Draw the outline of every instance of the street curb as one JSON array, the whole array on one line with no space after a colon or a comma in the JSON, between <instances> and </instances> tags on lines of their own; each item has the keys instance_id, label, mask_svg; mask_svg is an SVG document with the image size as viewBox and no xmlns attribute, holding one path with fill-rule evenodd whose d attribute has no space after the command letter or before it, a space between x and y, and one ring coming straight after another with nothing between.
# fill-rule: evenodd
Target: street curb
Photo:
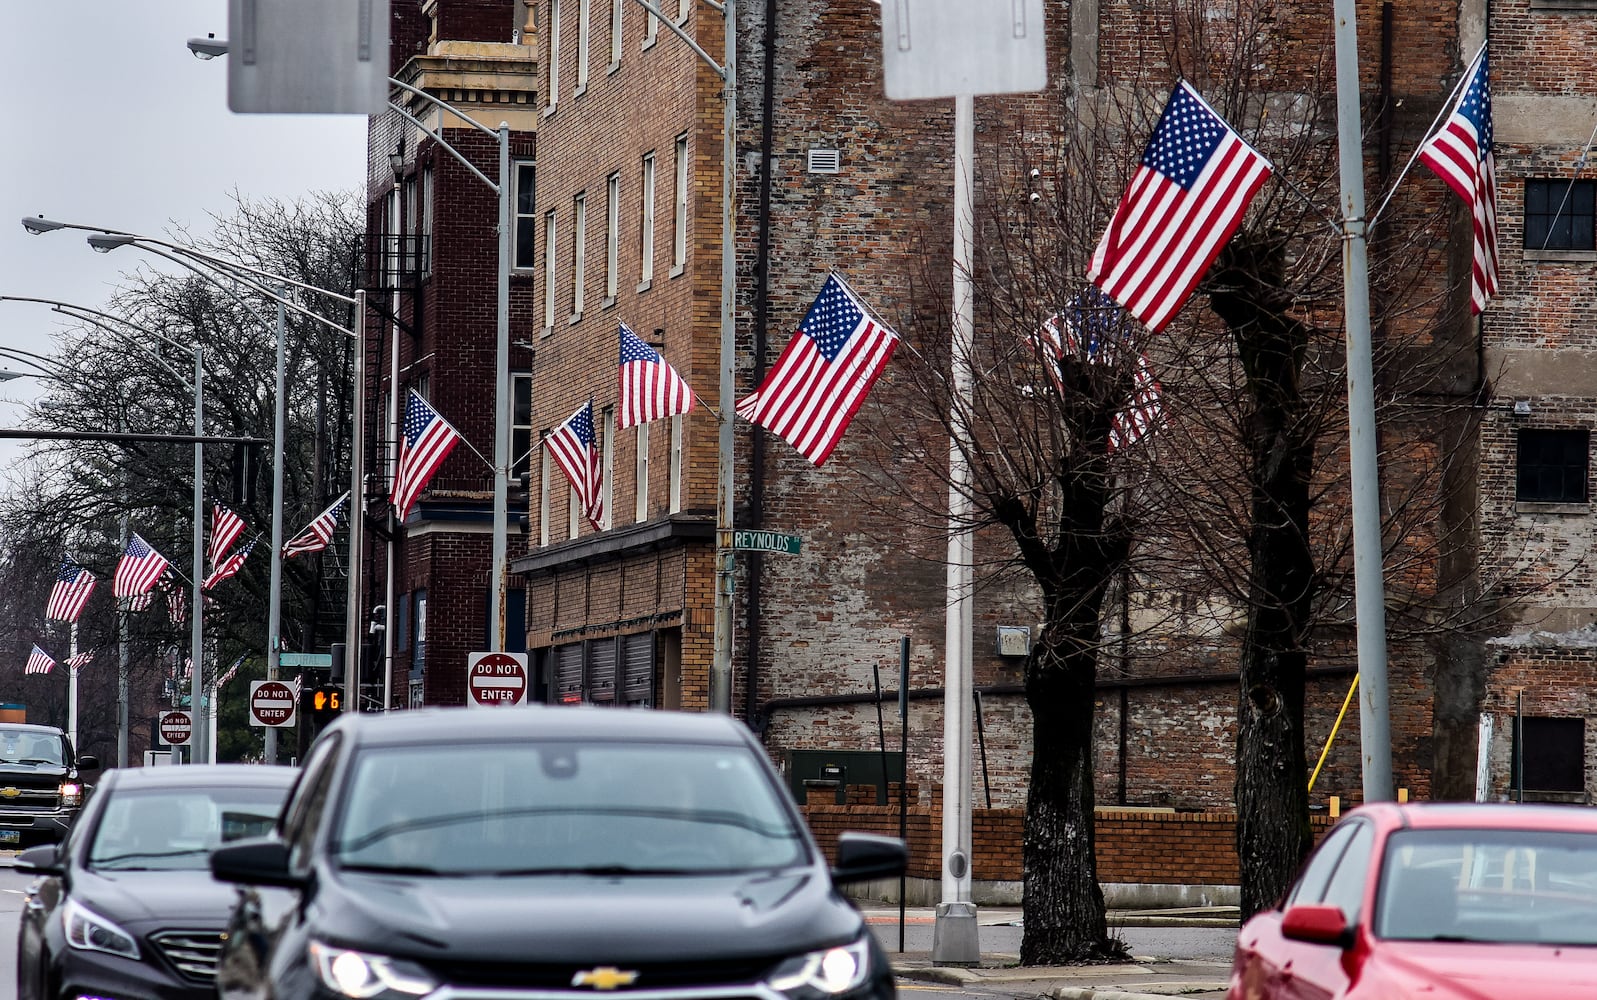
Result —
<instances>
[{"instance_id":1,"label":"street curb","mask_svg":"<svg viewBox=\"0 0 1597 1000\"><path fill-rule=\"evenodd\" d=\"M1149 983L1145 988L1156 992L1131 992L1116 990L1102 990L1086 987L1059 987L1048 994L1055 1000L1166 1000L1170 997L1202 992L1212 992L1226 989L1228 984L1221 982L1194 982Z\"/></svg>"}]
</instances>

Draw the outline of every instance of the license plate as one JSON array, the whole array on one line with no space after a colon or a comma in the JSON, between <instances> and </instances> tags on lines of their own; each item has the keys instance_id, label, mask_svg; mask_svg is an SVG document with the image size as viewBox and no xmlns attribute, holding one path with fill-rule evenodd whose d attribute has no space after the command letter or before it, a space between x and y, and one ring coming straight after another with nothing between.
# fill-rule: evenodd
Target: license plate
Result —
<instances>
[{"instance_id":1,"label":"license plate","mask_svg":"<svg viewBox=\"0 0 1597 1000\"><path fill-rule=\"evenodd\" d=\"M19 844L21 840L20 830L0 829L0 844Z\"/></svg>"}]
</instances>

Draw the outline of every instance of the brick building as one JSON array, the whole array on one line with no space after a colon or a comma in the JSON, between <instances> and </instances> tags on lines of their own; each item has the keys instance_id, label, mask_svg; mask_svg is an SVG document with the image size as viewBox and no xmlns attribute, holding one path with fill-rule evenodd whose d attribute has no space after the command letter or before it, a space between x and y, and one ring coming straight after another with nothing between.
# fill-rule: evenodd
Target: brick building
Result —
<instances>
[{"instance_id":1,"label":"brick building","mask_svg":"<svg viewBox=\"0 0 1597 1000\"><path fill-rule=\"evenodd\" d=\"M717 399L721 208L721 81L667 25L630 0L407 0L394 3L394 74L489 123L510 122L515 146L511 359L516 396L514 455L529 484L524 506L512 511L510 647L530 652L535 699L704 709L712 647L716 421L707 411L617 432L617 327L623 322L655 345L707 401ZM1427 336L1471 362L1439 377L1438 390L1461 403L1441 424L1422 414L1382 426L1386 443L1453 455L1449 475L1473 495L1445 507L1434 530L1447 552L1418 570L1420 587L1515 597L1528 576L1547 580L1501 622L1393 642L1390 651L1397 783L1417 795L1473 795L1479 761L1498 795L1508 772L1503 707L1514 664L1530 663L1524 687L1538 684L1546 661L1594 670L1578 635L1548 651L1512 638L1540 624L1558 632L1597 619L1584 556L1589 430L1597 404L1584 380L1594 346L1580 329L1591 248L1592 181L1574 185L1585 228L1546 217L1582 151L1585 76L1551 79L1527 51L1586 52L1580 15L1521 0L1494 10L1504 289L1480 325L1467 318L1468 217L1456 217L1449 261L1452 310ZM758 729L795 784L836 774L841 785L881 767L877 733L886 732L890 777L902 767L925 788L940 774L944 535L871 498L854 466L866 446L855 434L818 470L782 442L738 423L736 525L802 535L798 555L737 555L734 711ZM881 98L878 9L867 0L740 4L736 240L739 397L754 387L834 267L888 320L906 310L922 233L947 230L949 102L889 103ZM428 136L392 113L371 119L369 286L381 294L368 344L369 404L388 410L397 355L400 388L417 387L485 456L493 453L495 195ZM1210 607L1203 623L1161 609L1160 580L1127 587L1115 616L1178 622L1100 670L1096 752L1100 803L1204 810L1230 807L1237 703L1235 608ZM384 603L395 705L461 703L466 654L486 640L491 470L465 446L454 452L411 519L374 543L366 607ZM1365 81L1400 112L1372 119L1371 178L1391 178L1484 34L1485 5L1394 7L1367 4ZM998 628L1034 626L1037 602L1021 580L999 578L978 594L975 677L982 696L976 802L1009 808L1023 803L1030 744L1022 658L1000 653ZM1157 27L1139 5L1091 0L1050 9L1053 77L1086 92L1101 86L1105 63L1146 66ZM603 526L588 525L540 440L592 396L606 484ZM1350 631L1318 635L1309 679L1307 742L1311 760L1331 729L1354 671ZM898 725L890 704L879 729L874 688L896 689L899 636L911 637L908 762L897 761ZM1358 796L1357 712L1343 726L1315 795ZM665 0L659 9L710 55L723 51L721 15L690 0ZM1567 741L1585 703L1526 695L1527 735ZM413 110L493 177L492 141L415 103ZM1533 454L1542 467L1579 465L1579 476L1540 480L1559 497L1521 497ZM1538 234L1585 245L1522 251L1525 198L1541 213ZM997 130L1038 105L979 100L978 123ZM1441 202L1440 185L1419 171L1404 183ZM368 441L382 455L392 440L379 421Z\"/></svg>"}]
</instances>

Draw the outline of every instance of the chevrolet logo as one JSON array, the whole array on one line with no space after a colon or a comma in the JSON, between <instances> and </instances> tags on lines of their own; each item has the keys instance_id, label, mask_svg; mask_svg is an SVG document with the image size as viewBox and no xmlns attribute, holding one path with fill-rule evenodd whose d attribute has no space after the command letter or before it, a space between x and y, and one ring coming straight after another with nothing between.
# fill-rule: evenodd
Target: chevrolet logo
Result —
<instances>
[{"instance_id":1,"label":"chevrolet logo","mask_svg":"<svg viewBox=\"0 0 1597 1000\"><path fill-rule=\"evenodd\" d=\"M572 979L571 986L588 986L601 991L613 990L621 986L628 986L634 983L638 976L636 971L625 971L612 967L598 967L593 969L577 972Z\"/></svg>"},{"instance_id":2,"label":"chevrolet logo","mask_svg":"<svg viewBox=\"0 0 1597 1000\"><path fill-rule=\"evenodd\" d=\"M0 797L7 799L14 799L21 795L21 791L13 786L0 788Z\"/></svg>"}]
</instances>

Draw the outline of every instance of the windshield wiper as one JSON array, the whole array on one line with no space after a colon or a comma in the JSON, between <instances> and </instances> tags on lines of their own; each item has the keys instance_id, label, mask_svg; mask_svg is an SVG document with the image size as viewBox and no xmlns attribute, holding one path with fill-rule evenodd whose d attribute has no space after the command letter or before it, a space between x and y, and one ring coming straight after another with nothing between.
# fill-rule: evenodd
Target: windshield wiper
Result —
<instances>
[{"instance_id":1,"label":"windshield wiper","mask_svg":"<svg viewBox=\"0 0 1597 1000\"><path fill-rule=\"evenodd\" d=\"M446 872L430 866L414 865L360 864L344 863L340 865L342 870L347 871L396 875L451 877L463 874L459 872Z\"/></svg>"},{"instance_id":2,"label":"windshield wiper","mask_svg":"<svg viewBox=\"0 0 1597 1000\"><path fill-rule=\"evenodd\" d=\"M554 867L539 867L516 869L502 869L481 873L499 876L577 875L605 877L610 876L668 876L705 874L699 870L676 867L670 868L656 868L638 867L621 864Z\"/></svg>"}]
</instances>

